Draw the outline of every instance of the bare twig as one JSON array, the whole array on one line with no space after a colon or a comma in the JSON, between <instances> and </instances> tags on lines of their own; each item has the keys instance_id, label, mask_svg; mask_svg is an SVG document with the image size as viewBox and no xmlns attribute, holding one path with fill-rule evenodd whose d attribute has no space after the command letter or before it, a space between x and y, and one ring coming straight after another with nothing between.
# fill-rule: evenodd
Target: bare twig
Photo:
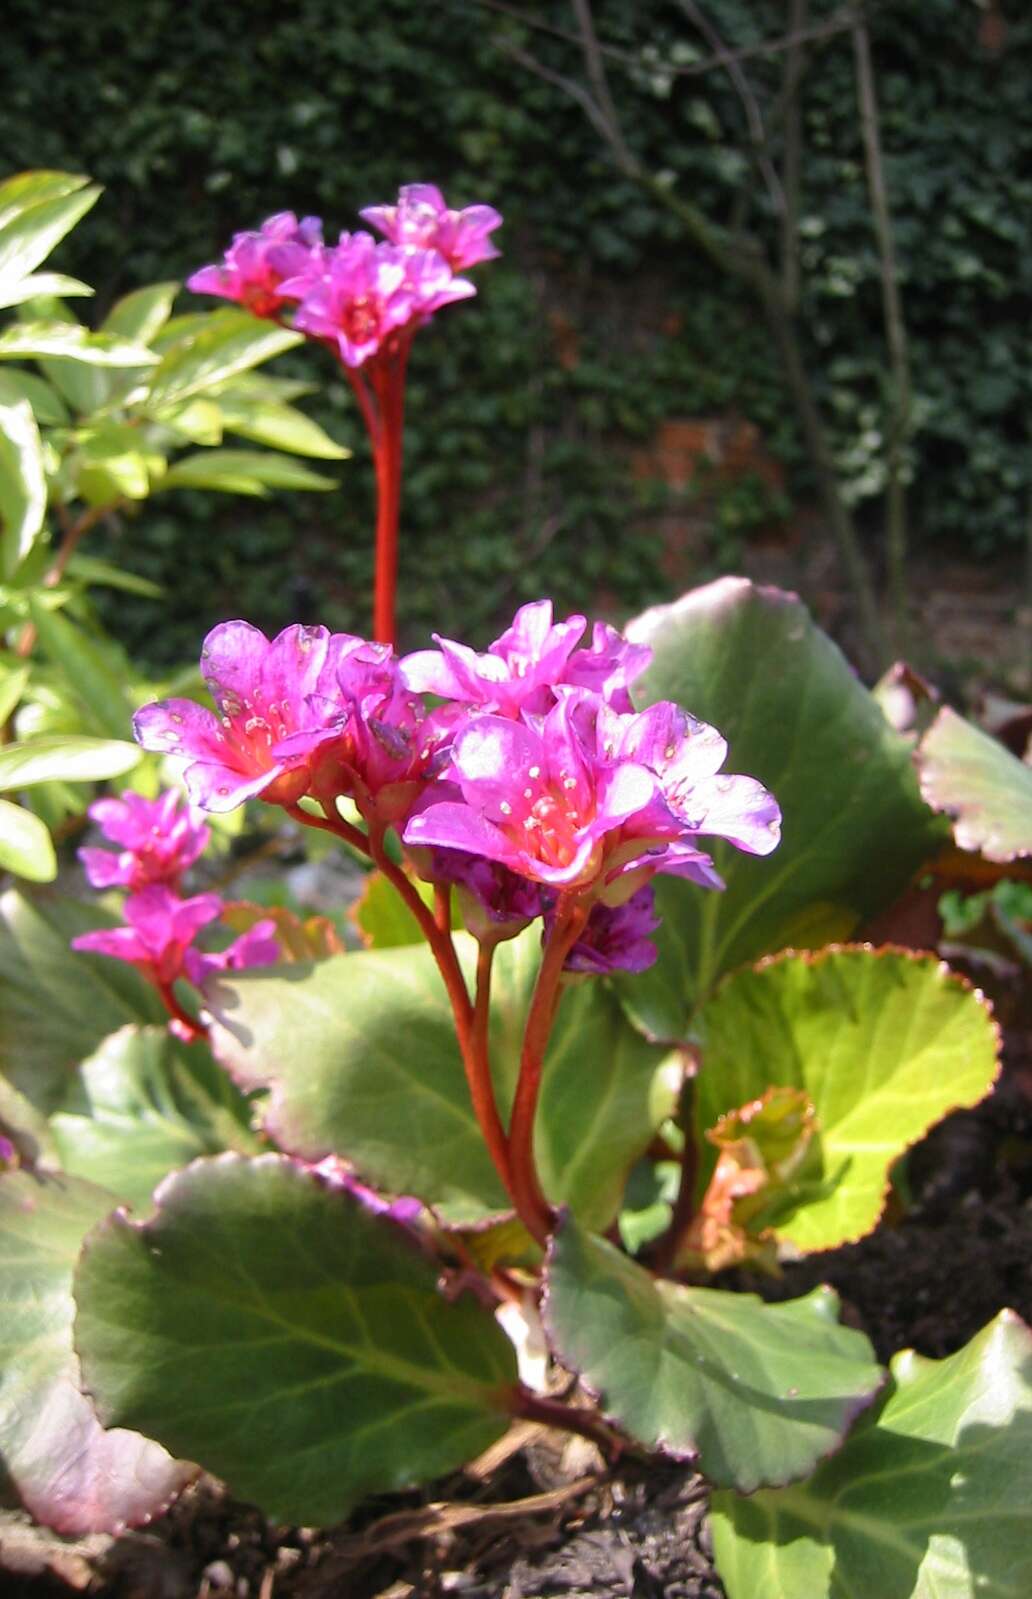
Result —
<instances>
[{"instance_id":1,"label":"bare twig","mask_svg":"<svg viewBox=\"0 0 1032 1599\"><path fill-rule=\"evenodd\" d=\"M632 171L635 164L623 135L615 105L610 92L603 59L595 29L589 0L572 0L573 8L577 19L585 65L598 110L608 129L608 140L620 167L627 172Z\"/></svg>"},{"instance_id":2,"label":"bare twig","mask_svg":"<svg viewBox=\"0 0 1032 1599\"><path fill-rule=\"evenodd\" d=\"M900 653L906 653L908 628L907 601L907 513L904 474L906 448L910 431L912 410L911 387L906 331L899 286L898 268L882 158L877 97L868 33L865 23L858 19L853 35L859 109L873 222L879 250L883 312L893 392L887 429L886 454L886 518L888 578L896 647Z\"/></svg>"},{"instance_id":3,"label":"bare twig","mask_svg":"<svg viewBox=\"0 0 1032 1599\"><path fill-rule=\"evenodd\" d=\"M718 31L695 0L678 0L681 9L714 51L714 58L720 57L742 105L746 120L752 157L763 179L776 214L784 215L785 199L781 183L767 149L767 136L759 103L739 60L728 52Z\"/></svg>"},{"instance_id":4,"label":"bare twig","mask_svg":"<svg viewBox=\"0 0 1032 1599\"><path fill-rule=\"evenodd\" d=\"M799 261L799 222L801 199L802 157L802 124L800 85L803 73L804 51L798 37L805 28L808 0L788 0L789 30L795 40L785 53L781 98L784 113L783 189L784 199L781 234L781 261L783 293L787 308L794 313L798 307L800 282Z\"/></svg>"}]
</instances>

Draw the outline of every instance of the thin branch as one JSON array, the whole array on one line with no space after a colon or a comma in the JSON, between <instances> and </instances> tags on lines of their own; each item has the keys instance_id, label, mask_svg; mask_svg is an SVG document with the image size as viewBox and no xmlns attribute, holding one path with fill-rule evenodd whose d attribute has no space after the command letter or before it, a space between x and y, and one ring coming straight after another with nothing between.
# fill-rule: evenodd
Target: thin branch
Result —
<instances>
[{"instance_id":1,"label":"thin branch","mask_svg":"<svg viewBox=\"0 0 1032 1599\"><path fill-rule=\"evenodd\" d=\"M585 65L597 107L608 128L608 140L622 169L629 172L635 164L623 135L615 105L610 92L603 59L595 29L589 0L571 0L577 19Z\"/></svg>"},{"instance_id":2,"label":"thin branch","mask_svg":"<svg viewBox=\"0 0 1032 1599\"><path fill-rule=\"evenodd\" d=\"M717 30L694 0L677 0L680 8L714 51L722 60L745 113L752 155L766 186L776 213L783 216L785 208L785 199L780 180L767 150L767 137L758 100L738 60L729 54Z\"/></svg>"},{"instance_id":3,"label":"thin branch","mask_svg":"<svg viewBox=\"0 0 1032 1599\"><path fill-rule=\"evenodd\" d=\"M799 230L802 172L802 118L799 88L803 74L804 50L797 40L785 54L780 100L784 116L783 192L784 196L781 233L781 261L783 293L787 307L794 313L798 306L800 285ZM790 33L799 35L805 26L809 0L788 0Z\"/></svg>"},{"instance_id":4,"label":"thin branch","mask_svg":"<svg viewBox=\"0 0 1032 1599\"><path fill-rule=\"evenodd\" d=\"M864 22L859 19L853 33L858 99L873 222L880 255L883 312L893 391L891 411L888 421L886 456L886 522L888 574L897 649L904 654L907 646L907 514L904 476L905 454L910 428L912 407L910 369L893 232L882 158L877 97L868 31Z\"/></svg>"},{"instance_id":5,"label":"thin branch","mask_svg":"<svg viewBox=\"0 0 1032 1599\"><path fill-rule=\"evenodd\" d=\"M853 4L844 4L823 23L815 24L791 34L734 50L723 49L698 61L683 64L665 63L664 70L674 77L699 76L712 70L759 57L778 55L794 45L820 41L853 28L857 19ZM471 3L516 21L528 28L574 45L581 43L577 35L533 16L503 0L458 0L462 4ZM641 63L637 56L620 48L599 43L600 54L630 71L639 71ZM454 3L454 0L438 0L439 4Z\"/></svg>"},{"instance_id":6,"label":"thin branch","mask_svg":"<svg viewBox=\"0 0 1032 1599\"><path fill-rule=\"evenodd\" d=\"M580 83L548 67L528 52L508 40L501 40L498 45L501 51L536 76L560 89L581 106L589 121L606 144L610 144L610 130L602 114L589 93ZM484 0L476 0L477 4Z\"/></svg>"}]
</instances>

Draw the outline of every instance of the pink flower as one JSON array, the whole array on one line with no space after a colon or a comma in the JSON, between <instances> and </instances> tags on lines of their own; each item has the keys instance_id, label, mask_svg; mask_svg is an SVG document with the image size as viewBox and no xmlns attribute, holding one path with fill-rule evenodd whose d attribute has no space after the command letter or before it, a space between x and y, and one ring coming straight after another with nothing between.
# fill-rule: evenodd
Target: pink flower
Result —
<instances>
[{"instance_id":1,"label":"pink flower","mask_svg":"<svg viewBox=\"0 0 1032 1599\"><path fill-rule=\"evenodd\" d=\"M100 889L117 886L136 891L151 883L164 883L173 887L206 848L210 835L208 828L195 820L177 790L167 790L154 802L128 790L119 798L109 797L96 800L87 812L108 840L123 847L118 853L103 848L85 847L78 852L91 886Z\"/></svg>"},{"instance_id":2,"label":"pink flower","mask_svg":"<svg viewBox=\"0 0 1032 1599\"><path fill-rule=\"evenodd\" d=\"M500 254L486 236L502 224L502 216L489 205L476 205L457 211L449 209L439 189L431 184L414 184L401 187L396 205L367 207L360 212L362 218L378 229L392 244L414 246L437 251L456 273Z\"/></svg>"},{"instance_id":3,"label":"pink flower","mask_svg":"<svg viewBox=\"0 0 1032 1599\"><path fill-rule=\"evenodd\" d=\"M217 952L204 952L191 947L185 951L184 973L196 987L203 990L222 973L279 964L281 953L275 920L267 918L257 922L225 949Z\"/></svg>"},{"instance_id":4,"label":"pink flower","mask_svg":"<svg viewBox=\"0 0 1032 1599\"><path fill-rule=\"evenodd\" d=\"M260 630L241 620L218 625L205 639L200 666L216 706L217 715L186 699L169 699L143 707L134 718L135 739L146 749L190 758L184 779L193 802L212 812L230 811L251 797L261 796L270 803L293 804L307 792L322 746L338 737L344 711L336 674L341 661L364 644L352 635L330 634L325 628L291 625L270 642Z\"/></svg>"},{"instance_id":5,"label":"pink flower","mask_svg":"<svg viewBox=\"0 0 1032 1599\"><path fill-rule=\"evenodd\" d=\"M445 304L475 294L474 285L454 276L444 259L437 252L376 243L370 234L362 232L342 236L339 246L323 253L318 275L308 272L283 285L284 290L302 298L293 322L296 329L331 345L347 367L358 368L376 355L391 335L410 325L415 326Z\"/></svg>"},{"instance_id":6,"label":"pink flower","mask_svg":"<svg viewBox=\"0 0 1032 1599\"><path fill-rule=\"evenodd\" d=\"M213 294L242 304L258 316L270 317L295 296L283 290L284 282L304 271L313 252L318 251L322 240L322 226L319 218L307 217L299 222L293 212L281 212L267 219L258 231L237 232L221 264L205 266L187 278L187 287L195 292Z\"/></svg>"},{"instance_id":7,"label":"pink flower","mask_svg":"<svg viewBox=\"0 0 1032 1599\"><path fill-rule=\"evenodd\" d=\"M182 900L165 885L152 884L127 898L124 908L126 926L83 933L72 940L72 949L109 956L135 966L160 988L168 989L183 972L185 956L197 933L221 914L222 902L218 895L208 893Z\"/></svg>"}]
</instances>

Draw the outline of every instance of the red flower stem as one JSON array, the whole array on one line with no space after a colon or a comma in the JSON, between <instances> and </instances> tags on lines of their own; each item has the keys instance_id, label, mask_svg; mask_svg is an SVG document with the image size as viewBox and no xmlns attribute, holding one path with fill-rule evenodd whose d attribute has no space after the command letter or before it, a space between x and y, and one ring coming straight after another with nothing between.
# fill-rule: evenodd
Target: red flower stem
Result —
<instances>
[{"instance_id":1,"label":"red flower stem","mask_svg":"<svg viewBox=\"0 0 1032 1599\"><path fill-rule=\"evenodd\" d=\"M164 1004L172 1017L180 1023L183 1028L189 1032L191 1041L207 1036L207 1030L198 1019L190 1015L180 1003L174 993L172 984L158 983L156 986Z\"/></svg>"},{"instance_id":2,"label":"red flower stem","mask_svg":"<svg viewBox=\"0 0 1032 1599\"><path fill-rule=\"evenodd\" d=\"M440 931L450 935L451 931L451 891L449 885L436 884L434 888L434 910L436 923Z\"/></svg>"},{"instance_id":3,"label":"red flower stem","mask_svg":"<svg viewBox=\"0 0 1032 1599\"><path fill-rule=\"evenodd\" d=\"M440 928L433 914L403 870L394 863L383 849L383 829L371 828L369 844L373 860L395 888L416 919L432 951L445 984L451 1006L473 1110L490 1155L505 1188L516 1203L509 1172L509 1157L505 1133L496 1105L486 1047L486 1024L482 1025L484 1048L478 1049L475 1036L474 1011L450 933Z\"/></svg>"},{"instance_id":4,"label":"red flower stem","mask_svg":"<svg viewBox=\"0 0 1032 1599\"><path fill-rule=\"evenodd\" d=\"M395 610L398 558L398 532L400 512L405 384L405 371L408 349L408 341L402 341L397 350L391 352L373 377L379 403L381 430L374 447L377 487L377 509L373 632L375 640L393 645L396 637Z\"/></svg>"},{"instance_id":5,"label":"red flower stem","mask_svg":"<svg viewBox=\"0 0 1032 1599\"><path fill-rule=\"evenodd\" d=\"M520 1217L538 1242L544 1246L552 1229L553 1215L539 1182L533 1152L533 1135L545 1053L558 1000L560 980L566 956L584 928L590 910L581 900L562 898L544 952L526 1022L519 1075L509 1128L508 1143L514 1198Z\"/></svg>"},{"instance_id":6,"label":"red flower stem","mask_svg":"<svg viewBox=\"0 0 1032 1599\"><path fill-rule=\"evenodd\" d=\"M618 1459L621 1455L630 1454L641 1458L643 1452L638 1450L604 1421L595 1411L569 1405L556 1398L537 1394L521 1385L516 1388L511 1405L511 1413L515 1417L578 1435L590 1440L611 1460Z\"/></svg>"},{"instance_id":7,"label":"red flower stem","mask_svg":"<svg viewBox=\"0 0 1032 1599\"><path fill-rule=\"evenodd\" d=\"M677 1254L696 1214L695 1191L698 1173L699 1148L695 1137L693 1121L694 1079L690 1077L685 1080L680 1099L677 1118L684 1140L681 1158L678 1192L673 1205L669 1225L650 1251L649 1266L659 1274L668 1274L676 1268Z\"/></svg>"}]
</instances>

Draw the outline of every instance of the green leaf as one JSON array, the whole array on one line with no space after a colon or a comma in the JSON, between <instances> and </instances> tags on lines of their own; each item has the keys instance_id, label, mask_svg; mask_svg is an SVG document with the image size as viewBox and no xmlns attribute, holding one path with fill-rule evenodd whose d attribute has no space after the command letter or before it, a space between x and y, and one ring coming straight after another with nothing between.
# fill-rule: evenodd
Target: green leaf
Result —
<instances>
[{"instance_id":1,"label":"green leaf","mask_svg":"<svg viewBox=\"0 0 1032 1599\"><path fill-rule=\"evenodd\" d=\"M892 1361L892 1381L878 1410L864 1417L843 1448L805 1483L744 1498L726 1492L714 1496L712 1523L717 1566L730 1599L780 1595L812 1599L1023 1599L1032 1591L1032 1544L1027 1531L1032 1479L1032 1334L1013 1312L1004 1311L957 1354L934 1362L906 1350Z\"/></svg>"},{"instance_id":2,"label":"green leaf","mask_svg":"<svg viewBox=\"0 0 1032 1599\"><path fill-rule=\"evenodd\" d=\"M72 782L98 781L122 775L133 768L140 761L142 753L138 746L127 742L59 734L46 735L0 747L0 790L20 789L37 783L61 780Z\"/></svg>"},{"instance_id":3,"label":"green leaf","mask_svg":"<svg viewBox=\"0 0 1032 1599\"><path fill-rule=\"evenodd\" d=\"M86 584L110 587L149 598L160 598L164 592L160 585L135 573L94 557L77 553L68 562L66 575L77 579Z\"/></svg>"},{"instance_id":4,"label":"green leaf","mask_svg":"<svg viewBox=\"0 0 1032 1599\"><path fill-rule=\"evenodd\" d=\"M156 416L161 425L180 437L195 443L210 447L221 444L223 435L222 417L217 401L196 396L180 405L161 410Z\"/></svg>"},{"instance_id":5,"label":"green leaf","mask_svg":"<svg viewBox=\"0 0 1032 1599\"><path fill-rule=\"evenodd\" d=\"M255 1146L240 1115L235 1119L211 1101L190 1064L203 1045L189 1049L173 1039L165 1029L127 1026L104 1041L97 1052L84 1061L62 1106L51 1118L52 1134L65 1171L102 1185L139 1211L145 1208L156 1185L174 1168L184 1166L199 1156L218 1153L227 1147L226 1134L234 1147L254 1150ZM245 1103L237 1096L241 1116L246 1116Z\"/></svg>"},{"instance_id":6,"label":"green leaf","mask_svg":"<svg viewBox=\"0 0 1032 1599\"><path fill-rule=\"evenodd\" d=\"M31 406L25 399L11 404L0 404L0 519L2 534L0 569L5 580L11 579L43 531L47 496L41 438Z\"/></svg>"},{"instance_id":7,"label":"green leaf","mask_svg":"<svg viewBox=\"0 0 1032 1599\"><path fill-rule=\"evenodd\" d=\"M345 459L351 455L351 451L333 440L325 430L302 412L287 404L238 396L229 391L220 394L217 401L223 425L226 430L276 449L321 459Z\"/></svg>"},{"instance_id":8,"label":"green leaf","mask_svg":"<svg viewBox=\"0 0 1032 1599\"><path fill-rule=\"evenodd\" d=\"M31 208L83 189L90 183L87 177L54 170L36 169L15 174L0 183L0 228L6 228L10 222Z\"/></svg>"},{"instance_id":9,"label":"green leaf","mask_svg":"<svg viewBox=\"0 0 1032 1599\"><path fill-rule=\"evenodd\" d=\"M32 812L9 800L0 798L0 870L7 870L33 882L50 882L57 876L57 861L50 834L44 822Z\"/></svg>"},{"instance_id":10,"label":"green leaf","mask_svg":"<svg viewBox=\"0 0 1032 1599\"><path fill-rule=\"evenodd\" d=\"M28 401L32 408L38 425L49 426L65 426L69 420L69 413L61 396L52 385L32 372L14 370L0 370L0 405L10 405L22 400Z\"/></svg>"},{"instance_id":11,"label":"green leaf","mask_svg":"<svg viewBox=\"0 0 1032 1599\"><path fill-rule=\"evenodd\" d=\"M887 904L944 837L944 829L920 799L908 744L888 726L877 704L795 596L728 577L645 614L628 628L629 637L652 646L655 658L634 696L641 705L668 698L719 729L729 741L728 770L754 775L774 793L784 813L783 841L772 856L757 859L718 842L712 854L728 885L724 893L707 892L675 879L661 879L656 905L662 916L659 965L623 985L624 999L638 1023L656 1037L684 1037L690 1007L706 996L721 975L748 960L784 947L817 901L840 919L870 914Z\"/></svg>"},{"instance_id":12,"label":"green leaf","mask_svg":"<svg viewBox=\"0 0 1032 1599\"><path fill-rule=\"evenodd\" d=\"M172 305L180 287L179 282L159 282L134 291L117 301L101 325L102 331L147 347L168 321Z\"/></svg>"},{"instance_id":13,"label":"green leaf","mask_svg":"<svg viewBox=\"0 0 1032 1599\"><path fill-rule=\"evenodd\" d=\"M77 322L52 321L37 323L17 323L0 334L0 359L31 359L57 357L101 367L120 368L153 366L158 357L141 345L102 333L92 333Z\"/></svg>"},{"instance_id":14,"label":"green leaf","mask_svg":"<svg viewBox=\"0 0 1032 1599\"><path fill-rule=\"evenodd\" d=\"M129 1022L165 1022L165 1010L147 981L126 963L70 950L70 938L94 928L118 926L120 919L98 906L54 897L30 898L12 890L0 897L0 1069L37 1108L50 1113L64 1097L72 1068L94 1051L107 1036Z\"/></svg>"},{"instance_id":15,"label":"green leaf","mask_svg":"<svg viewBox=\"0 0 1032 1599\"><path fill-rule=\"evenodd\" d=\"M765 1483L785 1483L808 1473L843 1437L860 1410L874 1399L884 1376L865 1337L837 1322L838 1299L826 1286L801 1299L769 1306L753 1295L686 1287L658 1279L603 1239L590 1235L568 1216L562 1219L549 1250L543 1313L550 1341L563 1364L582 1375L608 1415L642 1444L694 1460L710 1482L748 1492Z\"/></svg>"},{"instance_id":16,"label":"green leaf","mask_svg":"<svg viewBox=\"0 0 1032 1599\"><path fill-rule=\"evenodd\" d=\"M423 943L423 934L414 915L381 871L367 873L360 895L350 913L364 945L369 948L383 949L417 945ZM417 886L425 902L433 903L433 888L420 882Z\"/></svg>"},{"instance_id":17,"label":"green leaf","mask_svg":"<svg viewBox=\"0 0 1032 1599\"><path fill-rule=\"evenodd\" d=\"M932 808L955 818L953 830L958 848L980 852L991 861L1006 862L1032 854L1032 767L1021 761L995 739L956 714L951 708L944 706L922 740L917 753L922 795Z\"/></svg>"},{"instance_id":18,"label":"green leaf","mask_svg":"<svg viewBox=\"0 0 1032 1599\"><path fill-rule=\"evenodd\" d=\"M145 444L138 429L126 424L105 423L83 434L74 461L78 491L90 505L99 506L114 504L124 498L137 500L146 498L151 488Z\"/></svg>"},{"instance_id":19,"label":"green leaf","mask_svg":"<svg viewBox=\"0 0 1032 1599\"><path fill-rule=\"evenodd\" d=\"M34 273L1 293L4 304L11 306L42 297L93 297L94 289L80 280L59 273Z\"/></svg>"},{"instance_id":20,"label":"green leaf","mask_svg":"<svg viewBox=\"0 0 1032 1599\"><path fill-rule=\"evenodd\" d=\"M190 319L189 330L171 344L149 381L148 408L159 407L211 389L229 378L300 344L302 335L253 317L247 312L227 309L205 314L202 319ZM171 323L164 332L171 334L173 327Z\"/></svg>"},{"instance_id":21,"label":"green leaf","mask_svg":"<svg viewBox=\"0 0 1032 1599\"><path fill-rule=\"evenodd\" d=\"M696 1081L694 1120L698 1137L725 1115L779 1085L803 1090L816 1109L817 1131L800 1172L789 1187L775 1226L778 1235L803 1250L830 1248L865 1235L876 1223L888 1195L890 1165L949 1110L978 1103L990 1090L998 1069L999 1034L987 1005L968 983L933 957L847 946L811 955L789 953L732 975L703 1009L699 1021L704 1063ZM704 1187L717 1153L710 1147L699 1182Z\"/></svg>"},{"instance_id":22,"label":"green leaf","mask_svg":"<svg viewBox=\"0 0 1032 1599\"><path fill-rule=\"evenodd\" d=\"M458 1466L503 1434L516 1375L512 1347L489 1314L467 1299L449 1303L437 1290L435 1267L398 1228L280 1156L247 1160L226 1156L198 1163L163 1186L157 1216L139 1225L117 1215L91 1236L78 1270L76 1340L88 1388L107 1423L140 1427L227 1481L233 1494L255 1502L275 1521L334 1523L364 1494L404 1487Z\"/></svg>"},{"instance_id":23,"label":"green leaf","mask_svg":"<svg viewBox=\"0 0 1032 1599\"><path fill-rule=\"evenodd\" d=\"M0 656L0 724L5 724L11 716L21 700L30 679L31 669L28 664L14 663L10 656Z\"/></svg>"},{"instance_id":24,"label":"green leaf","mask_svg":"<svg viewBox=\"0 0 1032 1599\"><path fill-rule=\"evenodd\" d=\"M98 186L86 185L26 207L0 227L0 306L13 305L19 298L18 289L22 282L51 252L56 245L95 203L102 191Z\"/></svg>"},{"instance_id":25,"label":"green leaf","mask_svg":"<svg viewBox=\"0 0 1032 1599\"><path fill-rule=\"evenodd\" d=\"M282 1147L313 1160L334 1152L350 1158L369 1181L395 1193L411 1193L446 1210L451 1220L468 1221L509 1207L474 1120L446 994L428 947L364 951L286 970L237 974L210 999L217 1022L211 1038L216 1054L245 1088L272 1083L266 1126ZM616 1214L627 1172L672 1106L675 1090L668 1057L625 1024L616 1001L601 984L583 984L564 993L546 1059L535 1147L543 1184L550 1199L570 1204L591 1225L605 1228ZM532 932L499 948L492 985L491 1054L503 1115L514 1091L525 1017L539 960L539 938ZM462 934L457 940L468 974L475 960L475 942Z\"/></svg>"},{"instance_id":26,"label":"green leaf","mask_svg":"<svg viewBox=\"0 0 1032 1599\"><path fill-rule=\"evenodd\" d=\"M105 646L32 596L29 600L29 611L37 632L40 646L52 664L58 668L89 721L98 733L122 740L130 731L132 707L128 698L124 678L120 677Z\"/></svg>"},{"instance_id":27,"label":"green leaf","mask_svg":"<svg viewBox=\"0 0 1032 1599\"><path fill-rule=\"evenodd\" d=\"M195 1467L171 1460L162 1447L130 1431L105 1431L79 1387L79 1369L72 1342L73 1301L71 1291L73 1270L84 1235L112 1209L113 1196L90 1184L62 1176L38 1177L19 1171L0 1177L0 1296L6 1309L0 1325L0 1458L25 1505L36 1519L66 1535L120 1531L125 1525L143 1522L163 1508L195 1473Z\"/></svg>"},{"instance_id":28,"label":"green leaf","mask_svg":"<svg viewBox=\"0 0 1032 1599\"><path fill-rule=\"evenodd\" d=\"M337 487L336 481L314 472L288 456L265 452L222 449L211 449L179 458L169 469L160 484L160 489L185 488L201 488L261 496L269 489L328 490Z\"/></svg>"}]
</instances>

